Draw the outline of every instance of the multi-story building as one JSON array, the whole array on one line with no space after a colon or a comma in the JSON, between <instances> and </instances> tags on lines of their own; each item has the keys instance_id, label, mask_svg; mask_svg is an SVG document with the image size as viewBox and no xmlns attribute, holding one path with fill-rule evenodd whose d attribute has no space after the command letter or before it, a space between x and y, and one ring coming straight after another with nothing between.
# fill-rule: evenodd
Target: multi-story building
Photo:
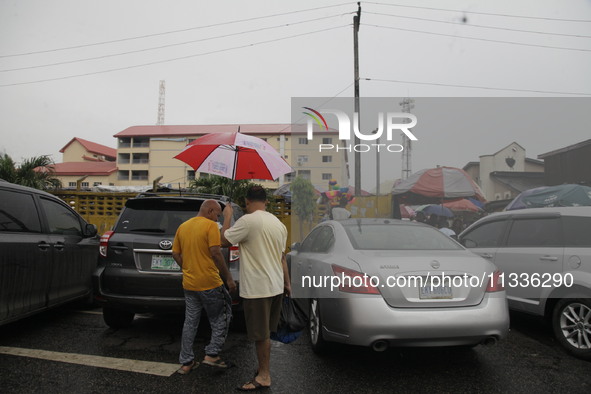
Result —
<instances>
[{"instance_id":1,"label":"multi-story building","mask_svg":"<svg viewBox=\"0 0 591 394\"><path fill-rule=\"evenodd\" d=\"M62 187L76 188L79 181L81 188L87 188L100 185L115 185L117 176L116 167L116 149L75 137L66 144L60 151L63 155L63 162L54 164L52 167L56 177L62 182Z\"/></svg>"},{"instance_id":2,"label":"multi-story building","mask_svg":"<svg viewBox=\"0 0 591 394\"><path fill-rule=\"evenodd\" d=\"M176 187L187 188L192 180L200 176L189 166L174 158L188 143L206 134L212 133L233 132L238 130L239 125L164 125L162 126L132 126L114 135L117 139L117 185L149 185L158 178L160 183L169 183ZM334 179L341 184L349 184L343 173L345 166L345 151L319 151L318 144L323 143L328 144L337 143L337 137L333 130L325 131L315 130L313 140L308 142L305 125L277 124L240 124L240 132L266 140L272 147L276 149L293 168L294 172L286 175L277 181L256 181L270 188L276 188L299 175L310 179L313 184L325 188L330 180Z\"/></svg>"}]
</instances>

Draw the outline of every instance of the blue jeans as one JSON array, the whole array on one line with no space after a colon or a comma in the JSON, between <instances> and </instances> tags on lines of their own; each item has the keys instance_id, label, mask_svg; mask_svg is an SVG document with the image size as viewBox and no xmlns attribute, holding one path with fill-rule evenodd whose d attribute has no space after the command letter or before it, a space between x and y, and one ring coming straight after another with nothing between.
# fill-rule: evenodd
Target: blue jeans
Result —
<instances>
[{"instance_id":1,"label":"blue jeans","mask_svg":"<svg viewBox=\"0 0 591 394\"><path fill-rule=\"evenodd\" d=\"M211 338L209 343L205 348L205 354L211 356L217 356L221 351L228 333L230 322L232 317L231 306L231 297L223 285L213 289L202 291L196 291L184 290L186 307L184 324L182 333L181 346L181 350L179 358L180 363L183 364L193 361L195 357L194 355L193 346L199 323L202 309L205 309L207 315L211 326Z\"/></svg>"}]
</instances>

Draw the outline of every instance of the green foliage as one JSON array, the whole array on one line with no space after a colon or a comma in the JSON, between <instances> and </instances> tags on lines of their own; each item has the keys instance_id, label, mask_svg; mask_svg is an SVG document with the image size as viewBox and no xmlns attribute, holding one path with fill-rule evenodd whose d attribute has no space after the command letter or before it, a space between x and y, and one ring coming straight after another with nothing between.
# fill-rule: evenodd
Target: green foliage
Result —
<instances>
[{"instance_id":1,"label":"green foliage","mask_svg":"<svg viewBox=\"0 0 591 394\"><path fill-rule=\"evenodd\" d=\"M45 190L56 189L61 187L61 183L59 179L55 177L52 165L55 163L46 155L26 159L18 166L9 155L5 154L0 157L0 179L13 183L38 189Z\"/></svg>"},{"instance_id":2,"label":"green foliage","mask_svg":"<svg viewBox=\"0 0 591 394\"><path fill-rule=\"evenodd\" d=\"M316 199L314 186L312 184L308 179L298 176L293 181L290 186L292 198L292 206L291 204L292 213L298 216L303 221L312 221L316 208Z\"/></svg>"},{"instance_id":3,"label":"green foliage","mask_svg":"<svg viewBox=\"0 0 591 394\"><path fill-rule=\"evenodd\" d=\"M231 179L219 176L212 175L208 176L203 176L191 182L189 188L193 191L199 193L216 194L228 196L236 203L242 206L245 204L244 200L247 190L252 186L257 184L249 180L244 180L232 181Z\"/></svg>"}]
</instances>

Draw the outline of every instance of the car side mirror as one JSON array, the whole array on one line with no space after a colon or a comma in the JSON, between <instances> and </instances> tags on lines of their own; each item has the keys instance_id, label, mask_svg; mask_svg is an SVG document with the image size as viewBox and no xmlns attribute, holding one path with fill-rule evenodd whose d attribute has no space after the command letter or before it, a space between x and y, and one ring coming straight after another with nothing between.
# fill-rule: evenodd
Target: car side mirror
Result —
<instances>
[{"instance_id":1,"label":"car side mirror","mask_svg":"<svg viewBox=\"0 0 591 394\"><path fill-rule=\"evenodd\" d=\"M86 224L85 228L83 233L84 237L89 238L96 236L98 232L97 229L96 225L92 224Z\"/></svg>"},{"instance_id":2,"label":"car side mirror","mask_svg":"<svg viewBox=\"0 0 591 394\"><path fill-rule=\"evenodd\" d=\"M478 244L474 241L470 239L462 239L461 242L461 244L467 248L474 248L478 246Z\"/></svg>"},{"instance_id":3,"label":"car side mirror","mask_svg":"<svg viewBox=\"0 0 591 394\"><path fill-rule=\"evenodd\" d=\"M299 247L300 249L301 243L299 242L297 242L292 244L290 249L292 250L290 251L298 251Z\"/></svg>"}]
</instances>

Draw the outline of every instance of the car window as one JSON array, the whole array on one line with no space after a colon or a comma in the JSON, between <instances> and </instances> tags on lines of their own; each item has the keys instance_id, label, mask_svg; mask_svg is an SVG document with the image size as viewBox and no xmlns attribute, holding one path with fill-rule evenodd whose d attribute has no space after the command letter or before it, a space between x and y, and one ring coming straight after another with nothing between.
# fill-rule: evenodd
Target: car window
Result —
<instances>
[{"instance_id":1,"label":"car window","mask_svg":"<svg viewBox=\"0 0 591 394\"><path fill-rule=\"evenodd\" d=\"M512 224L508 235L507 244L508 247L537 247L560 246L562 243L562 233L560 223L560 218L539 218L515 219Z\"/></svg>"},{"instance_id":2,"label":"car window","mask_svg":"<svg viewBox=\"0 0 591 394\"><path fill-rule=\"evenodd\" d=\"M74 235L82 235L80 220L76 214L59 203L45 198L41 198L41 204L45 212L49 228L49 233L53 234Z\"/></svg>"},{"instance_id":3,"label":"car window","mask_svg":"<svg viewBox=\"0 0 591 394\"><path fill-rule=\"evenodd\" d=\"M32 194L16 192L8 190L0 190L0 231L13 232L41 232L41 227L38 212Z\"/></svg>"},{"instance_id":4,"label":"car window","mask_svg":"<svg viewBox=\"0 0 591 394\"><path fill-rule=\"evenodd\" d=\"M460 245L438 230L430 226L414 225L388 224L353 224L344 226L353 248L364 250L452 250L463 249Z\"/></svg>"},{"instance_id":5,"label":"car window","mask_svg":"<svg viewBox=\"0 0 591 394\"><path fill-rule=\"evenodd\" d=\"M472 248L481 247L479 248L492 247L498 247L507 224L507 220L496 220L487 222L471 230L461 237L461 242L467 247Z\"/></svg>"},{"instance_id":6,"label":"car window","mask_svg":"<svg viewBox=\"0 0 591 394\"><path fill-rule=\"evenodd\" d=\"M566 246L577 247L591 247L591 217L586 217L562 216L564 232L564 241Z\"/></svg>"},{"instance_id":7,"label":"car window","mask_svg":"<svg viewBox=\"0 0 591 394\"><path fill-rule=\"evenodd\" d=\"M304 239L299 250L302 252L312 252L313 245L320 232L324 226L316 228Z\"/></svg>"},{"instance_id":8,"label":"car window","mask_svg":"<svg viewBox=\"0 0 591 394\"><path fill-rule=\"evenodd\" d=\"M327 253L331 248L334 243L334 236L332 228L328 226L323 226L319 232L317 236L314 237L314 241L311 247L311 252L316 253Z\"/></svg>"}]
</instances>

